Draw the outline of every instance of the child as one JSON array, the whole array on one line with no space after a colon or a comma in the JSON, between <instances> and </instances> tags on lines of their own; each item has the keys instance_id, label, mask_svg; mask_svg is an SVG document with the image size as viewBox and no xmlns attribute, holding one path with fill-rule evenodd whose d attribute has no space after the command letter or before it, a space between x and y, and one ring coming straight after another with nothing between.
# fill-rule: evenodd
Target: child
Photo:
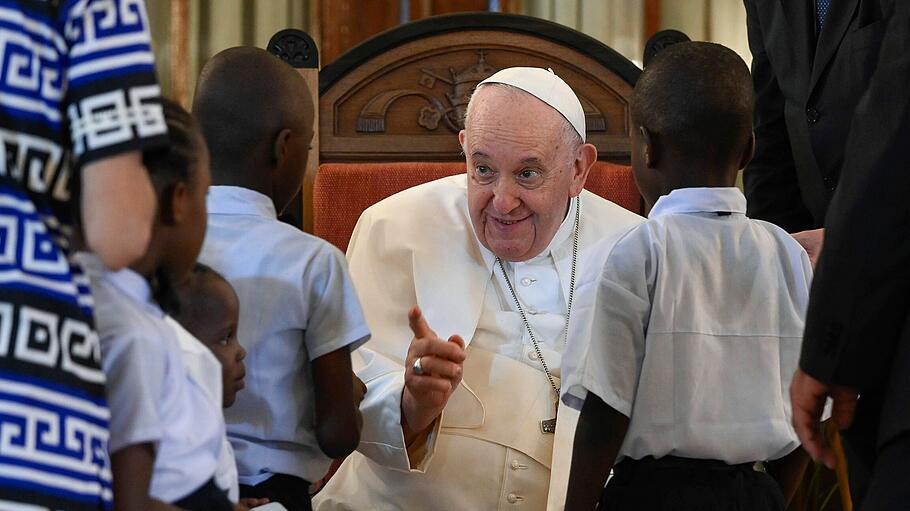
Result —
<instances>
[{"instance_id":1,"label":"child","mask_svg":"<svg viewBox=\"0 0 910 511\"><path fill-rule=\"evenodd\" d=\"M592 325L575 325L564 362L563 403L582 409L576 432L566 510L592 510L598 502L604 510L783 510L807 462L790 423L789 382L797 366L812 270L806 253L787 233L773 225L745 217L746 199L734 185L737 173L751 158L754 141L751 129L752 87L748 68L735 53L717 44L688 42L673 45L658 55L637 81L631 108L633 127L632 165L636 181L650 210L648 221L625 234L610 252L599 279ZM612 467L615 474L603 488Z\"/></svg>"},{"instance_id":2,"label":"child","mask_svg":"<svg viewBox=\"0 0 910 511\"><path fill-rule=\"evenodd\" d=\"M108 380L108 395L111 411L109 445L113 478L114 510L149 509L155 505L168 504L187 510L230 510L234 508L223 492L213 481L224 429L220 412L190 376L181 359L181 352L174 331L165 321L161 306L173 302L172 283L181 281L190 271L202 244L205 230L205 199L210 180L206 147L190 115L173 103L165 102L164 110L170 144L162 149L145 152L143 159L157 194L159 207L148 250L142 258L128 268L117 272L108 271L95 256L84 256L96 304L103 368Z\"/></svg>"},{"instance_id":3,"label":"child","mask_svg":"<svg viewBox=\"0 0 910 511\"><path fill-rule=\"evenodd\" d=\"M353 397L350 352L370 337L341 253L327 243L276 220L300 190L313 129L313 105L302 77L285 63L259 48L229 48L212 58L201 72L193 107L212 155L213 186L210 192L208 230L200 259L230 281L240 301L238 336L247 352L247 388L225 412L229 435L237 457L241 497L267 498L293 511L311 509L308 486L324 476L333 458L344 458L358 445L361 417Z\"/></svg>"},{"instance_id":4,"label":"child","mask_svg":"<svg viewBox=\"0 0 910 511\"><path fill-rule=\"evenodd\" d=\"M237 393L244 388L245 368L244 361L247 353L237 339L237 327L239 315L239 304L237 296L230 284L219 274L204 264L198 263L194 267L190 277L177 290L179 309L174 315L175 319L212 352L220 364L222 385L222 407L227 408L234 404Z\"/></svg>"},{"instance_id":5,"label":"child","mask_svg":"<svg viewBox=\"0 0 910 511\"><path fill-rule=\"evenodd\" d=\"M236 337L239 304L236 295L230 285L218 274L205 265L197 263L189 276L176 289L176 310L167 311L174 317L167 318L172 327L176 330L184 361L192 377L202 386L210 400L220 408L226 408L232 405L239 390L243 388L245 371L243 360L246 354ZM226 435L222 440L222 448L215 477L216 485L225 489L230 500L252 508L267 503L267 499L239 499L239 484L235 456Z\"/></svg>"}]
</instances>

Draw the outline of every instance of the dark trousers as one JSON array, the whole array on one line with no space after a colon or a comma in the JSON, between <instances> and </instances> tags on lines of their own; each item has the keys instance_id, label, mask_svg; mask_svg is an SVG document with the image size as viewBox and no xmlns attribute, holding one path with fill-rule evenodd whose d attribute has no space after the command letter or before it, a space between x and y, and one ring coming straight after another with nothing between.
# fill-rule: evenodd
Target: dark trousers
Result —
<instances>
[{"instance_id":1,"label":"dark trousers","mask_svg":"<svg viewBox=\"0 0 910 511\"><path fill-rule=\"evenodd\" d=\"M210 479L209 481L189 495L173 503L176 507L190 511L233 511L234 507L228 498L225 491L221 489Z\"/></svg>"},{"instance_id":2,"label":"dark trousers","mask_svg":"<svg viewBox=\"0 0 910 511\"><path fill-rule=\"evenodd\" d=\"M311 499L309 493L310 482L298 477L284 474L275 474L267 480L254 486L240 485L240 498L268 498L270 502L276 502L281 504L290 511L312 511Z\"/></svg>"},{"instance_id":3,"label":"dark trousers","mask_svg":"<svg viewBox=\"0 0 910 511\"><path fill-rule=\"evenodd\" d=\"M906 433L893 439L879 448L865 497L857 508L861 511L891 511L910 510L910 433Z\"/></svg>"},{"instance_id":4,"label":"dark trousers","mask_svg":"<svg viewBox=\"0 0 910 511\"><path fill-rule=\"evenodd\" d=\"M626 459L614 467L614 475L604 489L598 510L603 511L785 511L785 498L777 482L765 472L754 470L753 464L731 465L712 460L699 460L667 456L657 460L648 457L638 460Z\"/></svg>"}]
</instances>

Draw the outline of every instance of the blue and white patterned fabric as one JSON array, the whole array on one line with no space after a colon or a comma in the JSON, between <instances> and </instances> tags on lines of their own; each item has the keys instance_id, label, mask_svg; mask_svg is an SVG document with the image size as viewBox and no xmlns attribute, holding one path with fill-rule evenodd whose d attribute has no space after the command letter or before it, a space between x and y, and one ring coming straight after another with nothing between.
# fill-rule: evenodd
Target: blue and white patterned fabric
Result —
<instances>
[{"instance_id":1,"label":"blue and white patterned fabric","mask_svg":"<svg viewBox=\"0 0 910 511\"><path fill-rule=\"evenodd\" d=\"M104 376L100 366L100 343L93 326L92 303L85 275L68 259L68 239L79 167L101 158L166 142L166 131L155 74L146 13L142 0L0 0L0 509L17 509L18 503L28 504L28 509L94 510L111 508L111 474L107 452L109 410L105 399Z\"/></svg>"}]
</instances>

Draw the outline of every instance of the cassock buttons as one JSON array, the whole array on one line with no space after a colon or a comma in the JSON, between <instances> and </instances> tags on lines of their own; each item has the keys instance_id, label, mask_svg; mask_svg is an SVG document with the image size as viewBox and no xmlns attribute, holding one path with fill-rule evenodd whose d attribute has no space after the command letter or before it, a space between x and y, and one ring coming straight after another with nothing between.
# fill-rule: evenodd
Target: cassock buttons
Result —
<instances>
[{"instance_id":1,"label":"cassock buttons","mask_svg":"<svg viewBox=\"0 0 910 511\"><path fill-rule=\"evenodd\" d=\"M529 468L525 465L521 463L517 460L512 460L510 464L510 468L513 470L517 470Z\"/></svg>"},{"instance_id":2,"label":"cassock buttons","mask_svg":"<svg viewBox=\"0 0 910 511\"><path fill-rule=\"evenodd\" d=\"M507 502L508 502L513 504L525 499L523 497L514 493L509 493L506 498Z\"/></svg>"}]
</instances>

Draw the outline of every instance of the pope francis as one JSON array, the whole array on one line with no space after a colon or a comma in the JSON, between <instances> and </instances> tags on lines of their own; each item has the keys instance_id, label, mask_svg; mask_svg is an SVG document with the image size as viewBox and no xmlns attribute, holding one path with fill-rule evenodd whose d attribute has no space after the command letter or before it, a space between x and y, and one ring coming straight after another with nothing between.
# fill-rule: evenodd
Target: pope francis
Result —
<instances>
[{"instance_id":1,"label":"pope francis","mask_svg":"<svg viewBox=\"0 0 910 511\"><path fill-rule=\"evenodd\" d=\"M569 86L549 69L509 67L480 82L468 105L464 128L458 136L466 158L467 173L416 186L382 201L362 213L346 256L373 337L369 347L378 353L362 352L358 374L368 386L367 403L391 389L390 376L404 382L397 405L385 408L400 423L406 448L407 467L376 463L383 457L369 454L382 444L370 445L371 425L365 422L361 449L348 458L313 503L316 510L477 510L562 508L576 415L569 408L557 409L561 357L570 321L588 321L595 280L613 240L644 219L583 189L589 171L596 158L596 147L585 143L585 116L580 102ZM396 361L395 372L376 361Z\"/></svg>"}]
</instances>

